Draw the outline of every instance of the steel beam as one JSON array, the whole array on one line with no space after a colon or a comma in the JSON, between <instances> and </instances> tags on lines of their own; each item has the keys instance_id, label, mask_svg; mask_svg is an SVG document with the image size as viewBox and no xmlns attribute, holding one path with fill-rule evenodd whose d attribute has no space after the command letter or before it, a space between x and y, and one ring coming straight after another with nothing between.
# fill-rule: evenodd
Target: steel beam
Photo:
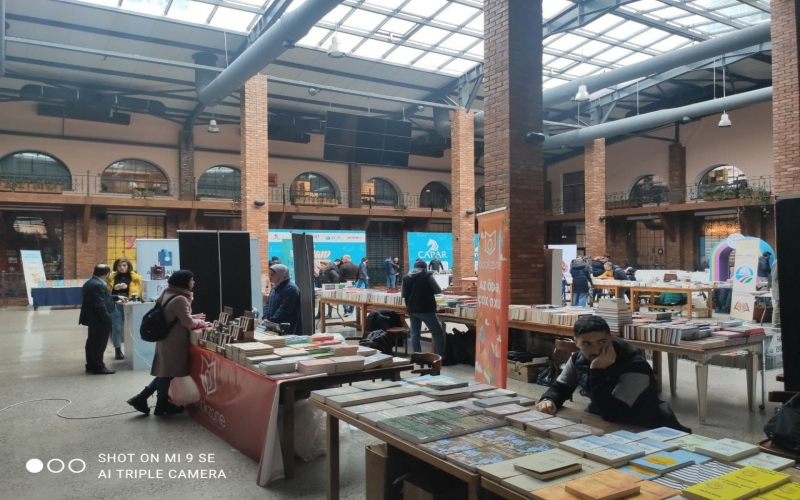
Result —
<instances>
[{"instance_id":1,"label":"steel beam","mask_svg":"<svg viewBox=\"0 0 800 500\"><path fill-rule=\"evenodd\" d=\"M543 38L583 27L606 14L613 11L623 5L633 3L638 0L594 0L592 1L582 1L577 2L566 10L544 23L543 28Z\"/></svg>"}]
</instances>

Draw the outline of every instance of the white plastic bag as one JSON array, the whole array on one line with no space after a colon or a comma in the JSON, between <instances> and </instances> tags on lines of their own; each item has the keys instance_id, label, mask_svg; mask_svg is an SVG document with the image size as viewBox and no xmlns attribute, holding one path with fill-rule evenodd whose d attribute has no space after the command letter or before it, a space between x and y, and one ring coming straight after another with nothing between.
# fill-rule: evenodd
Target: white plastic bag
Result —
<instances>
[{"instance_id":1,"label":"white plastic bag","mask_svg":"<svg viewBox=\"0 0 800 500\"><path fill-rule=\"evenodd\" d=\"M196 403L200 400L200 394L197 386L193 379L189 376L185 376L183 377L176 377L171 381L169 389L169 396L174 404L184 406Z\"/></svg>"},{"instance_id":2,"label":"white plastic bag","mask_svg":"<svg viewBox=\"0 0 800 500\"><path fill-rule=\"evenodd\" d=\"M308 399L297 401L294 408L295 416L295 454L305 462L326 454L326 413L311 406ZM345 422L340 421L339 432L340 441L347 439L350 435L349 428Z\"/></svg>"}]
</instances>

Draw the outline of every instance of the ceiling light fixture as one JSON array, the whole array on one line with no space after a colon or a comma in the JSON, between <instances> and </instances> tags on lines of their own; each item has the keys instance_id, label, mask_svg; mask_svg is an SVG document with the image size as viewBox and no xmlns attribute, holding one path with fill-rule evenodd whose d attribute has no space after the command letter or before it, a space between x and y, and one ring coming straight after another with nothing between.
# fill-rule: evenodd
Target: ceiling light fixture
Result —
<instances>
[{"instance_id":1,"label":"ceiling light fixture","mask_svg":"<svg viewBox=\"0 0 800 500\"><path fill-rule=\"evenodd\" d=\"M342 51L338 37L338 34L334 34L328 51L328 57L337 59L344 58L346 54Z\"/></svg>"},{"instance_id":2,"label":"ceiling light fixture","mask_svg":"<svg viewBox=\"0 0 800 500\"><path fill-rule=\"evenodd\" d=\"M209 125L207 129L207 132L217 134L215 133L219 133L220 130L214 117L213 112L212 114L212 118L209 123Z\"/></svg>"},{"instance_id":3,"label":"ceiling light fixture","mask_svg":"<svg viewBox=\"0 0 800 500\"><path fill-rule=\"evenodd\" d=\"M586 86L584 85L580 85L577 93L575 97L575 100L579 102L583 102L588 101L590 97Z\"/></svg>"},{"instance_id":4,"label":"ceiling light fixture","mask_svg":"<svg viewBox=\"0 0 800 500\"><path fill-rule=\"evenodd\" d=\"M717 127L722 128L731 127L732 123L726 110L723 110L720 121ZM723 64L723 100L726 96L726 74L725 67Z\"/></svg>"},{"instance_id":5,"label":"ceiling light fixture","mask_svg":"<svg viewBox=\"0 0 800 500\"><path fill-rule=\"evenodd\" d=\"M319 94L320 90L313 87L312 87L308 89L308 93L312 96L315 96Z\"/></svg>"}]
</instances>

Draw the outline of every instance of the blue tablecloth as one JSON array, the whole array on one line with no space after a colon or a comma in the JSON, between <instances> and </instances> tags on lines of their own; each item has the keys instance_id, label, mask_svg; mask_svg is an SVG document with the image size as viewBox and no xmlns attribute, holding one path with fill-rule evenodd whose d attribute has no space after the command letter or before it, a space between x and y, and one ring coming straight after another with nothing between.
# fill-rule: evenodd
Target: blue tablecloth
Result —
<instances>
[{"instance_id":1,"label":"blue tablecloth","mask_svg":"<svg viewBox=\"0 0 800 500\"><path fill-rule=\"evenodd\" d=\"M82 287L65 287L63 288L36 288L31 290L34 308L45 306L71 306L69 305L80 306L82 303Z\"/></svg>"}]
</instances>

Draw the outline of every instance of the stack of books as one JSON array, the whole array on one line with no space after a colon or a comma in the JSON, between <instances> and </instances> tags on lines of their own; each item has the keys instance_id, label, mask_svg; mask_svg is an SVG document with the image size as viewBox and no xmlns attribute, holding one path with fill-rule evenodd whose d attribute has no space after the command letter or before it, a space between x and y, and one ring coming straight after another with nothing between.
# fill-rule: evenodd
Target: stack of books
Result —
<instances>
[{"instance_id":1,"label":"stack of books","mask_svg":"<svg viewBox=\"0 0 800 500\"><path fill-rule=\"evenodd\" d=\"M392 362L393 356L380 353L376 353L376 354L368 356L364 358L364 369L373 369L381 367Z\"/></svg>"},{"instance_id":2,"label":"stack of books","mask_svg":"<svg viewBox=\"0 0 800 500\"><path fill-rule=\"evenodd\" d=\"M334 373L340 373L358 371L364 370L365 362L365 358L357 355L352 355L348 356L338 356L332 357L327 360L334 363ZM298 363L302 365L302 362Z\"/></svg>"},{"instance_id":3,"label":"stack of books","mask_svg":"<svg viewBox=\"0 0 800 500\"><path fill-rule=\"evenodd\" d=\"M297 364L297 371L302 374L307 375L312 375L324 373L325 374L330 374L335 373L336 368L336 364L328 359L309 359L300 361Z\"/></svg>"},{"instance_id":4,"label":"stack of books","mask_svg":"<svg viewBox=\"0 0 800 500\"><path fill-rule=\"evenodd\" d=\"M291 347L284 347L282 348L278 348L274 349L273 353L282 357L283 358L290 357L303 356L308 355L306 351L302 349L295 349Z\"/></svg>"},{"instance_id":5,"label":"stack of books","mask_svg":"<svg viewBox=\"0 0 800 500\"><path fill-rule=\"evenodd\" d=\"M312 391L310 395L310 399L318 401L325 403L328 397L348 394L362 392L362 390L352 386L343 386L341 387Z\"/></svg>"},{"instance_id":6,"label":"stack of books","mask_svg":"<svg viewBox=\"0 0 800 500\"><path fill-rule=\"evenodd\" d=\"M552 415L547 414L533 410L531 410L524 413L517 413L506 416L506 420L513 426L524 431L526 429L525 425L530 422L552 418Z\"/></svg>"},{"instance_id":7,"label":"stack of books","mask_svg":"<svg viewBox=\"0 0 800 500\"><path fill-rule=\"evenodd\" d=\"M326 400L326 404L335 408L340 409L351 406L401 398L420 394L419 388L411 386L398 386L396 387L391 387L374 390L365 390L362 392L336 396Z\"/></svg>"},{"instance_id":8,"label":"stack of books","mask_svg":"<svg viewBox=\"0 0 800 500\"><path fill-rule=\"evenodd\" d=\"M601 298L595 314L606 320L612 332L619 333L627 325L632 323L632 314L630 308L624 298Z\"/></svg>"},{"instance_id":9,"label":"stack of books","mask_svg":"<svg viewBox=\"0 0 800 500\"><path fill-rule=\"evenodd\" d=\"M553 429L549 431L549 438L555 441L559 442L581 438L589 436L600 436L605 433L601 429L582 424L572 425Z\"/></svg>"},{"instance_id":10,"label":"stack of books","mask_svg":"<svg viewBox=\"0 0 800 500\"><path fill-rule=\"evenodd\" d=\"M763 494L784 484L790 482L790 475L749 466L710 480L702 482L684 489L681 495L691 500L708 500L722 498L734 500L739 500Z\"/></svg>"},{"instance_id":11,"label":"stack of books","mask_svg":"<svg viewBox=\"0 0 800 500\"><path fill-rule=\"evenodd\" d=\"M257 331L254 331L254 341L269 345L273 347L273 348L284 347L286 346L286 340L284 337L280 336Z\"/></svg>"},{"instance_id":12,"label":"stack of books","mask_svg":"<svg viewBox=\"0 0 800 500\"><path fill-rule=\"evenodd\" d=\"M279 360L263 362L258 365L259 372L265 375L296 372L296 361L292 360L281 359Z\"/></svg>"},{"instance_id":13,"label":"stack of books","mask_svg":"<svg viewBox=\"0 0 800 500\"><path fill-rule=\"evenodd\" d=\"M695 447L694 452L709 456L725 463L732 463L754 455L759 454L759 446L727 438L714 441Z\"/></svg>"}]
</instances>

